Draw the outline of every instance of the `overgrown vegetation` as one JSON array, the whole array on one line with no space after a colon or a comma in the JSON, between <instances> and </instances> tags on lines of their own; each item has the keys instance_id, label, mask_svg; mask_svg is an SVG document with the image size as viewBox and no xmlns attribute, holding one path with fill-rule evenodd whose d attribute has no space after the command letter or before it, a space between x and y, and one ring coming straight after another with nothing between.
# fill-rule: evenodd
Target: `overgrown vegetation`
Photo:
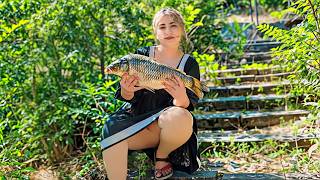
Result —
<instances>
[{"instance_id":1,"label":"overgrown vegetation","mask_svg":"<svg viewBox=\"0 0 320 180\"><path fill-rule=\"evenodd\" d=\"M258 29L266 35L276 40L282 42L282 45L273 49L273 56L275 59L275 63L283 64L287 64L289 68L296 72L289 78L294 81L298 81L297 86L292 90L292 94L301 95L305 95L305 101L319 102L320 88L320 76L319 72L320 68L319 52L320 46L320 27L319 23L320 19L318 10L320 3L318 0L313 1L309 0L305 1L300 0L296 2L289 8L283 11L280 15L284 15L288 13L293 13L303 18L303 21L298 25L289 30L285 30L265 24L258 26Z\"/></svg>"},{"instance_id":2,"label":"overgrown vegetation","mask_svg":"<svg viewBox=\"0 0 320 180\"><path fill-rule=\"evenodd\" d=\"M201 66L205 67L202 73L214 70L227 68L215 62L220 56L221 51L227 54L241 54L246 40L242 33L247 27L240 27L239 23L231 27L225 23L225 16L235 8L230 1L174 0L157 1L153 0L142 0L138 1L128 0L86 0L82 1L70 0L53 1L49 0L6 0L0 3L0 179L13 178L28 179L31 172L37 171L42 165L55 166L67 159L76 159L77 173L72 170L59 172L59 176L72 177L85 177L93 168L101 166L100 135L103 124L108 115L119 107L121 103L113 98L118 78L111 76L105 76L104 69L105 65L127 53L132 52L137 48L154 44L151 22L155 12L162 7L169 6L174 7L182 13L186 20L187 30L191 43L186 48L188 53L192 53L197 59ZM306 18L302 24L288 31L278 29L265 25L258 27L284 44L273 52L280 60L290 64L297 72L292 78L300 80L311 87L301 85L295 93L304 93L317 104L313 106L315 111L319 111L319 49L319 17L316 11L319 6L319 1L299 1L289 10ZM222 144L219 148L226 149L230 147L231 151L216 157L224 157L238 151L259 151L244 148L240 145L232 144L227 146ZM230 41L224 41L223 29L228 29L232 36ZM144 170L145 158L139 157L138 162L139 169ZM217 75L213 73L207 73L204 78L212 79ZM304 162L311 164L311 171L314 164L311 157ZM282 147L278 146L272 152L277 153ZM241 42L234 45L233 40ZM281 153L292 153L287 151Z\"/></svg>"}]
</instances>

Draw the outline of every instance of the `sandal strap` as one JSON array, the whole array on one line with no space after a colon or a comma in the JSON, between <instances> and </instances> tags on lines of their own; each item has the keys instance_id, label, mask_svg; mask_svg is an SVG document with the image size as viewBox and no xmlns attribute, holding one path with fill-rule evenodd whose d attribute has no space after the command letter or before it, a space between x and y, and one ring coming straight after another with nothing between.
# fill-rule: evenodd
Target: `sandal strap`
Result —
<instances>
[{"instance_id":1,"label":"sandal strap","mask_svg":"<svg viewBox=\"0 0 320 180\"><path fill-rule=\"evenodd\" d=\"M169 162L169 158L168 157L164 158L157 158L156 156L156 161L160 161Z\"/></svg>"}]
</instances>

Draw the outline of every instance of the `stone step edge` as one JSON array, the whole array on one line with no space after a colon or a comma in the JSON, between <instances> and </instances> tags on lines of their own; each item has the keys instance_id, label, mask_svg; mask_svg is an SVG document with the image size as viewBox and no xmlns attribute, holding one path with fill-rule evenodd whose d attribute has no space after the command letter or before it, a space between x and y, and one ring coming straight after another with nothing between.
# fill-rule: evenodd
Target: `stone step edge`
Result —
<instances>
[{"instance_id":1,"label":"stone step edge","mask_svg":"<svg viewBox=\"0 0 320 180\"><path fill-rule=\"evenodd\" d=\"M292 98L297 97L297 96L290 94L285 94L279 95L273 94L261 95L262 94L258 95L240 96L218 97L220 98L203 98L198 101L199 104L206 103L226 102L244 102L255 101L274 100L284 99L288 98Z\"/></svg>"},{"instance_id":2,"label":"stone step edge","mask_svg":"<svg viewBox=\"0 0 320 180\"><path fill-rule=\"evenodd\" d=\"M237 69L242 66L248 64L246 65L251 65L255 63L259 63L270 64L272 63L272 59L266 59L268 60L264 59L265 60L257 59L252 60L254 59L250 60L244 63L240 61L236 62L235 62L229 60L225 62L220 62L219 64L222 66L226 66L228 70L229 69ZM282 69L277 69L279 70L273 70L275 71L279 71ZM247 58L243 58L246 59L251 58L249 57L245 57Z\"/></svg>"},{"instance_id":3,"label":"stone step edge","mask_svg":"<svg viewBox=\"0 0 320 180\"><path fill-rule=\"evenodd\" d=\"M188 180L196 179L209 180L213 180L218 178L219 174L217 171L211 170L200 170L193 172L195 173L189 174L181 171L177 171L177 170L173 172L173 175L167 180ZM151 179L154 179L154 170L150 169L145 172L145 176L141 178ZM135 179L137 178L134 178L139 176L139 172L131 172L129 171L128 175L129 175L128 179L131 180Z\"/></svg>"},{"instance_id":4,"label":"stone step edge","mask_svg":"<svg viewBox=\"0 0 320 180\"><path fill-rule=\"evenodd\" d=\"M222 86L207 85L210 90L210 91L215 90L223 90L244 89L250 89L270 87L274 87L293 84L297 84L294 82L290 82L289 80L285 80L283 81L272 83L265 83L267 82L252 84L232 85Z\"/></svg>"},{"instance_id":5,"label":"stone step edge","mask_svg":"<svg viewBox=\"0 0 320 180\"><path fill-rule=\"evenodd\" d=\"M232 69L218 70L213 71L210 73L219 73L217 74L226 73L232 73L239 72L254 71L260 71L275 70L281 70L287 67L288 66L277 66L279 65L270 67L262 68L236 68Z\"/></svg>"},{"instance_id":6,"label":"stone step edge","mask_svg":"<svg viewBox=\"0 0 320 180\"><path fill-rule=\"evenodd\" d=\"M292 110L290 111L272 111L260 112L255 111L235 112L226 112L210 113L202 114L194 113L195 118L199 121L203 120L218 119L245 119L261 117L274 116L296 115L306 115L310 113L309 111L303 110Z\"/></svg>"},{"instance_id":7,"label":"stone step edge","mask_svg":"<svg viewBox=\"0 0 320 180\"><path fill-rule=\"evenodd\" d=\"M261 40L255 41L247 40L247 41L244 45L246 46L251 45L249 46L260 45L277 45L282 44L281 42L277 41L269 41ZM229 42L232 44L237 44L240 42Z\"/></svg>"},{"instance_id":8,"label":"stone step edge","mask_svg":"<svg viewBox=\"0 0 320 180\"><path fill-rule=\"evenodd\" d=\"M255 52L245 52L240 54L238 53L234 53L231 55L240 56L238 55L249 56L270 56L270 58L273 53L270 51L257 51ZM215 54L222 56L222 55L226 55L226 54L230 55L229 53L225 52L220 52L216 53L215 51Z\"/></svg>"},{"instance_id":9,"label":"stone step edge","mask_svg":"<svg viewBox=\"0 0 320 180\"><path fill-rule=\"evenodd\" d=\"M259 78L275 77L290 75L294 73L292 72L283 72L281 73L269 74L253 75L255 74L249 75L243 75L235 76L225 77L221 76L220 78L220 76L215 79L222 81L225 80L237 79L252 78L258 79Z\"/></svg>"},{"instance_id":10,"label":"stone step edge","mask_svg":"<svg viewBox=\"0 0 320 180\"><path fill-rule=\"evenodd\" d=\"M198 141L199 143L220 142L258 142L270 140L274 140L282 142L291 142L303 140L316 139L320 138L320 131L313 133L303 133L295 135L293 133L283 134L271 134L257 133L249 134L250 130L245 132L239 133L238 132L229 130L230 131L211 131L205 130L207 131L199 131L198 134Z\"/></svg>"}]
</instances>

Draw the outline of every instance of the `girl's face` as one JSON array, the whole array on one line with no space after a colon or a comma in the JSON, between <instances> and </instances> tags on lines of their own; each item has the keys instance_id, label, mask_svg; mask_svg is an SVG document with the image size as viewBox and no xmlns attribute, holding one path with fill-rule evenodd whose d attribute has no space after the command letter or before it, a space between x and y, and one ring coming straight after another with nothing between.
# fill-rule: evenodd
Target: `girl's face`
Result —
<instances>
[{"instance_id":1,"label":"girl's face","mask_svg":"<svg viewBox=\"0 0 320 180\"><path fill-rule=\"evenodd\" d=\"M156 27L155 31L156 37L160 42L160 44L170 46L179 46L180 41L182 33L182 29L178 23L173 20L173 18L168 15L164 15L160 17L156 25Z\"/></svg>"}]
</instances>

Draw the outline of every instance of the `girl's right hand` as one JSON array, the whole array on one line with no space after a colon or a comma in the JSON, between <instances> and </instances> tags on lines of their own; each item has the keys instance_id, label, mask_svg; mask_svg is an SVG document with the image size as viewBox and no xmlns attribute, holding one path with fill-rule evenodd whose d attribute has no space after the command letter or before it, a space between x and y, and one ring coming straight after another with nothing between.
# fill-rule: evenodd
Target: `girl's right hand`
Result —
<instances>
[{"instance_id":1,"label":"girl's right hand","mask_svg":"<svg viewBox=\"0 0 320 180\"><path fill-rule=\"evenodd\" d=\"M141 87L136 87L136 86L138 83L139 78L138 77L133 75L129 75L128 73L124 73L122 77L120 82L121 90L122 90L127 94L131 94L131 93L133 94L134 92L139 90L143 88Z\"/></svg>"}]
</instances>

